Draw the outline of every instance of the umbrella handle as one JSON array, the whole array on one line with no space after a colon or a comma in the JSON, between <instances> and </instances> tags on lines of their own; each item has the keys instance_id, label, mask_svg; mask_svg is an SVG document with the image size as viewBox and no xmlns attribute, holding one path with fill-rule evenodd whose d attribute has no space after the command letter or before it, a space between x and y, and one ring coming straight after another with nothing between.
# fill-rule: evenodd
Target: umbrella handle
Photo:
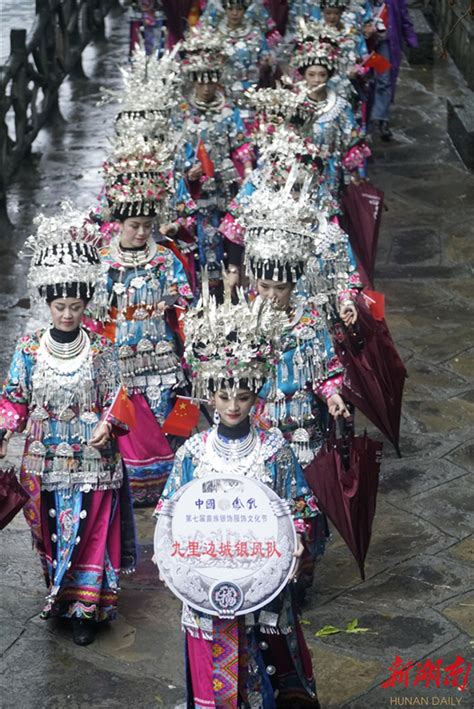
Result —
<instances>
[{"instance_id":1,"label":"umbrella handle","mask_svg":"<svg viewBox=\"0 0 474 709\"><path fill-rule=\"evenodd\" d=\"M337 420L330 416L330 421L326 428L327 440L331 448L337 438L337 429L339 429L339 434L340 438L352 438L355 433L354 418L352 415L345 418L341 416Z\"/></svg>"},{"instance_id":2,"label":"umbrella handle","mask_svg":"<svg viewBox=\"0 0 474 709\"><path fill-rule=\"evenodd\" d=\"M349 437L353 438L355 431L354 422L354 418L351 414L351 416L345 418L341 416L338 420L339 431L341 437L345 438Z\"/></svg>"}]
</instances>

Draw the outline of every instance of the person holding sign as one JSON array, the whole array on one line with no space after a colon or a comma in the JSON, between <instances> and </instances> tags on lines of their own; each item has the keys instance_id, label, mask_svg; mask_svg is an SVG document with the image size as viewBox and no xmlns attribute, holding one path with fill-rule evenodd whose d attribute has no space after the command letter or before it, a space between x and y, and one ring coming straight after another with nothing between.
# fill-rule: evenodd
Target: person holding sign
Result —
<instances>
[{"instance_id":1,"label":"person holding sign","mask_svg":"<svg viewBox=\"0 0 474 709\"><path fill-rule=\"evenodd\" d=\"M268 575L256 576L269 563L274 572L283 561L285 547L277 540L256 541L258 534L265 536L275 521L269 516L259 533L258 524L262 522L256 497L234 494L224 515L225 501L207 493L196 498L183 519L195 520L196 538L184 545L175 540L168 552L154 544L161 575L179 598L197 598L199 602L184 604L182 622L186 637L186 667L188 706L203 707L319 707L310 657L296 612L295 585L290 579L298 574L294 558L302 555L306 519L312 516L313 500L296 457L278 429L264 430L252 425L250 415L261 386L274 377L279 335L286 325L286 315L258 297L251 305L241 295L234 306L227 291L223 305L217 307L204 281L202 301L185 316L186 360L193 376L193 396L211 399L216 411L216 422L213 427L190 438L177 453L175 464L156 510L158 520L157 531L166 524L166 515L178 514L179 500L187 483L199 486L204 492L217 489L221 483L242 488L253 483L276 498L276 507L293 510L291 561L279 593L267 583ZM240 572L265 587L266 593L243 614L227 612L241 590L236 580ZM200 579L190 573L177 572L188 562L192 571L195 558L205 566L209 577L219 563L227 572L216 579L209 595L201 593ZM195 608L209 602L223 611L204 613ZM177 592L176 587L182 578L189 579L189 592ZM251 525L254 542L244 540ZM208 530L200 537L197 532L206 525ZM222 529L227 529L227 539L222 538Z\"/></svg>"}]
</instances>

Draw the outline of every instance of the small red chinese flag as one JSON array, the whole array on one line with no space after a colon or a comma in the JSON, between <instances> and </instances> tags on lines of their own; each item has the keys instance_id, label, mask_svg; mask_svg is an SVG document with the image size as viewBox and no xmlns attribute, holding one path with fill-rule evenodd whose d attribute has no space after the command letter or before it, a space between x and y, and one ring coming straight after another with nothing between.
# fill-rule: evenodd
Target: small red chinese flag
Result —
<instances>
[{"instance_id":1,"label":"small red chinese flag","mask_svg":"<svg viewBox=\"0 0 474 709\"><path fill-rule=\"evenodd\" d=\"M165 421L162 427L162 431L167 434L176 435L187 438L191 435L193 429L197 426L200 415L200 408L194 404L189 400L178 396L172 410Z\"/></svg>"},{"instance_id":2,"label":"small red chinese flag","mask_svg":"<svg viewBox=\"0 0 474 709\"><path fill-rule=\"evenodd\" d=\"M379 321L384 320L385 316L385 296L383 293L366 289L365 288L363 292L368 302L369 309L374 319Z\"/></svg>"},{"instance_id":3,"label":"small red chinese flag","mask_svg":"<svg viewBox=\"0 0 474 709\"><path fill-rule=\"evenodd\" d=\"M117 392L111 405L107 417L111 416L132 429L136 426L136 414L134 405L128 395L127 391L122 384Z\"/></svg>"},{"instance_id":4,"label":"small red chinese flag","mask_svg":"<svg viewBox=\"0 0 474 709\"><path fill-rule=\"evenodd\" d=\"M201 163L204 174L209 178L213 178L215 173L214 169L214 165L205 147L204 143L200 139L196 154L198 159Z\"/></svg>"},{"instance_id":5,"label":"small red chinese flag","mask_svg":"<svg viewBox=\"0 0 474 709\"><path fill-rule=\"evenodd\" d=\"M372 68L378 73L382 73L388 70L391 66L390 61L380 54L374 51L370 55L364 62L364 66L368 68Z\"/></svg>"},{"instance_id":6,"label":"small red chinese flag","mask_svg":"<svg viewBox=\"0 0 474 709\"><path fill-rule=\"evenodd\" d=\"M388 27L389 18L389 14L387 5L385 2L377 16L377 19L381 20L384 23L385 27Z\"/></svg>"}]
</instances>

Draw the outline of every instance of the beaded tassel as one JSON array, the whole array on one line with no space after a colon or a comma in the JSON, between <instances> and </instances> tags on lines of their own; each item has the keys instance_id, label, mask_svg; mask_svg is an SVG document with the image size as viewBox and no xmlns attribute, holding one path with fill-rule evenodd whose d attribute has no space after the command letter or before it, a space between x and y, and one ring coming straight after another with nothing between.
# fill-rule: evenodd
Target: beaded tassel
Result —
<instances>
[{"instance_id":1,"label":"beaded tassel","mask_svg":"<svg viewBox=\"0 0 474 709\"><path fill-rule=\"evenodd\" d=\"M91 482L95 483L103 477L104 473L104 468L102 462L101 455L99 451L89 446L84 446L83 453L81 479L87 479Z\"/></svg>"},{"instance_id":2,"label":"beaded tassel","mask_svg":"<svg viewBox=\"0 0 474 709\"><path fill-rule=\"evenodd\" d=\"M40 475L44 472L46 449L43 443L37 440L32 442L28 448L28 452L24 460L24 466L27 473L35 475Z\"/></svg>"}]
</instances>

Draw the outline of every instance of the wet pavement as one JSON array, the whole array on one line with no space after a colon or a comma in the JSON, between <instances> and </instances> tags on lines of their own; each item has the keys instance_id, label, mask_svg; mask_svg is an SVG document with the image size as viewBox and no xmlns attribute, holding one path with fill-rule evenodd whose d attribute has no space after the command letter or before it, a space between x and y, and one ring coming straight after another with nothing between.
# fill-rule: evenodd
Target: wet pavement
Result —
<instances>
[{"instance_id":1,"label":"wet pavement","mask_svg":"<svg viewBox=\"0 0 474 709\"><path fill-rule=\"evenodd\" d=\"M387 210L383 218L376 287L386 293L389 325L408 369L401 437L402 460L386 445L372 542L366 565L367 581L361 582L350 554L336 534L318 568L314 589L304 615L305 629L314 660L322 709L382 709L393 705L474 706L472 691L432 683L414 685L414 671L407 686L381 687L397 654L404 662L441 661L444 667L460 656L468 661L472 654L474 630L472 477L474 470L474 308L472 270L474 251L474 176L463 167L446 137L446 97L458 92L458 75L453 66L437 60L433 68L404 66L393 118L395 136L391 144L374 143L374 160L369 169L374 183L386 191ZM183 639L179 629L179 604L159 582L151 561L153 525L148 509L136 512L142 556L136 575L124 578L119 620L105 629L90 648L74 647L67 626L39 620L43 597L42 577L21 515L1 534L0 571L1 596L0 671L0 706L9 709L138 707L142 709L171 708L183 701ZM23 168L11 192L11 216L20 226L2 254L0 363L4 371L16 339L31 316L25 300L25 267L16 256L22 238L29 233L32 217L40 207L51 213L62 194L74 196L83 207L91 203L100 186L98 168L115 108L95 108L101 84L117 85L116 65L126 54L127 31L124 23L108 22L113 40L90 48L84 66L89 79L71 82L63 91L62 110L68 124L59 121L43 135L35 150L43 153ZM318 639L314 634L326 624L344 628L355 618L368 631L360 634L341 633ZM21 450L19 441L11 450L11 459Z\"/></svg>"}]
</instances>

